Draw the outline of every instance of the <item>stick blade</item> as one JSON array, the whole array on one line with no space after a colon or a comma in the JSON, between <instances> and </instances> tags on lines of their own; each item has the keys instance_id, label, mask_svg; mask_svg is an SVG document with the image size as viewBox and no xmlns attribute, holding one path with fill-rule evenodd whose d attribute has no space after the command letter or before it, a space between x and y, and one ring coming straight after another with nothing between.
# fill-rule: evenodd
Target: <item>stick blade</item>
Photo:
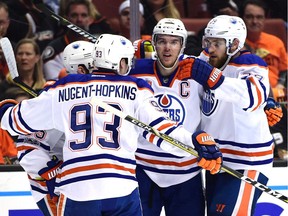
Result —
<instances>
[{"instance_id":1,"label":"stick blade","mask_svg":"<svg viewBox=\"0 0 288 216\"><path fill-rule=\"evenodd\" d=\"M16 62L15 57L14 51L10 41L7 37L2 37L4 38L0 39L0 44L4 55L9 69L10 75L11 73L12 79L13 79L19 76Z\"/></svg>"}]
</instances>

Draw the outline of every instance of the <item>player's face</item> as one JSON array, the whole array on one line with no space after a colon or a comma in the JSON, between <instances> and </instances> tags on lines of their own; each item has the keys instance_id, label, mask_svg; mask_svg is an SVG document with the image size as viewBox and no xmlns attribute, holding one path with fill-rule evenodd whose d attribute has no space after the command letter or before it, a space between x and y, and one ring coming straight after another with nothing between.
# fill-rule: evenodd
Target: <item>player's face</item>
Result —
<instances>
[{"instance_id":1,"label":"player's face","mask_svg":"<svg viewBox=\"0 0 288 216\"><path fill-rule=\"evenodd\" d=\"M260 7L255 5L249 4L248 4L245 9L244 12L243 19L247 27L247 30L251 32L261 32L264 28L265 15L265 11Z\"/></svg>"},{"instance_id":2,"label":"player's face","mask_svg":"<svg viewBox=\"0 0 288 216\"><path fill-rule=\"evenodd\" d=\"M70 9L67 17L70 22L86 30L90 29L89 28L89 24L91 23L91 17L89 16L89 12L87 7L85 5L79 4L74 4L70 6Z\"/></svg>"},{"instance_id":3,"label":"player's face","mask_svg":"<svg viewBox=\"0 0 288 216\"><path fill-rule=\"evenodd\" d=\"M226 50L226 46L225 39L213 38L207 38L205 41L205 45L208 49L209 53L209 63L213 66L217 68L220 68L225 62L227 58Z\"/></svg>"},{"instance_id":4,"label":"player's face","mask_svg":"<svg viewBox=\"0 0 288 216\"><path fill-rule=\"evenodd\" d=\"M0 37L2 37L6 35L9 24L9 21L8 14L5 9L1 8L0 9Z\"/></svg>"},{"instance_id":5,"label":"player's face","mask_svg":"<svg viewBox=\"0 0 288 216\"><path fill-rule=\"evenodd\" d=\"M163 66L168 68L173 66L175 62L176 61L177 61L179 53L180 53L182 46L181 40L182 41L181 37L168 35L158 35L156 40L155 47L157 54L157 55Z\"/></svg>"},{"instance_id":6,"label":"player's face","mask_svg":"<svg viewBox=\"0 0 288 216\"><path fill-rule=\"evenodd\" d=\"M36 54L33 45L30 43L24 43L19 46L17 51L16 52L16 58L17 64L19 68L19 72L22 73L29 72L33 72L36 64L39 60L40 56Z\"/></svg>"}]
</instances>

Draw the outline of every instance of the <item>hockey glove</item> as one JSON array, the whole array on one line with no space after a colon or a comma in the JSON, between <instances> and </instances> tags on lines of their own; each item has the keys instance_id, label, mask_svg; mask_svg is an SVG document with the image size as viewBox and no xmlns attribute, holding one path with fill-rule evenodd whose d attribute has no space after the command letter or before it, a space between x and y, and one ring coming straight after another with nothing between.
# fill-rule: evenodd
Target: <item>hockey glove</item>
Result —
<instances>
[{"instance_id":1,"label":"hockey glove","mask_svg":"<svg viewBox=\"0 0 288 216\"><path fill-rule=\"evenodd\" d=\"M219 69L215 68L209 64L202 60L195 58L188 58L179 62L179 67L181 67L181 73L188 74L190 74L190 77L203 86L204 88L208 88L213 90L220 86L223 82L224 81L224 77Z\"/></svg>"},{"instance_id":2,"label":"hockey glove","mask_svg":"<svg viewBox=\"0 0 288 216\"><path fill-rule=\"evenodd\" d=\"M47 162L47 167L41 169L38 173L45 181L46 179L46 184L48 191L49 194L52 200L55 195L54 191L55 187L56 176L60 173L60 166L62 165L63 161L57 160L59 159L55 156L53 156L51 160L52 161Z\"/></svg>"},{"instance_id":3,"label":"hockey glove","mask_svg":"<svg viewBox=\"0 0 288 216\"><path fill-rule=\"evenodd\" d=\"M266 102L267 102L266 106L264 108L267 118L269 126L271 127L278 123L281 119L283 116L282 108L281 108L280 104L277 103L274 99L269 97Z\"/></svg>"},{"instance_id":4,"label":"hockey glove","mask_svg":"<svg viewBox=\"0 0 288 216\"><path fill-rule=\"evenodd\" d=\"M202 167L204 169L209 170L211 174L215 174L219 172L221 168L222 162L222 154L217 146L215 141L214 140L210 135L203 131L196 131L192 136L192 140L196 150L197 151L199 156L198 161L198 166Z\"/></svg>"},{"instance_id":5,"label":"hockey glove","mask_svg":"<svg viewBox=\"0 0 288 216\"><path fill-rule=\"evenodd\" d=\"M8 108L16 105L17 104L19 103L15 100L11 99L7 99L0 102L0 122L5 112Z\"/></svg>"},{"instance_id":6,"label":"hockey glove","mask_svg":"<svg viewBox=\"0 0 288 216\"><path fill-rule=\"evenodd\" d=\"M154 52L154 48L150 40L146 40L140 39L135 41L134 40L133 44L135 51L135 56L137 59L141 58L145 58L146 56L145 52L150 53Z\"/></svg>"}]
</instances>

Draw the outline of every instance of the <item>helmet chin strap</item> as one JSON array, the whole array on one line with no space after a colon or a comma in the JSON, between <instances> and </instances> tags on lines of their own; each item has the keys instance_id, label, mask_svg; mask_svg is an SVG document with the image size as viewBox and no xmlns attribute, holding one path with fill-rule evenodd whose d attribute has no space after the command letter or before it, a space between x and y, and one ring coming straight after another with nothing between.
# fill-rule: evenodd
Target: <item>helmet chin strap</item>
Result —
<instances>
[{"instance_id":1,"label":"helmet chin strap","mask_svg":"<svg viewBox=\"0 0 288 216\"><path fill-rule=\"evenodd\" d=\"M229 47L227 48L227 52L226 52L228 56L226 61L225 62L219 69L222 71L225 69L231 59L241 48L240 49L238 45L238 48L232 53L229 52Z\"/></svg>"},{"instance_id":2,"label":"helmet chin strap","mask_svg":"<svg viewBox=\"0 0 288 216\"><path fill-rule=\"evenodd\" d=\"M232 57L232 55L228 55L228 56L225 62L219 69L222 71L224 70Z\"/></svg>"},{"instance_id":3,"label":"helmet chin strap","mask_svg":"<svg viewBox=\"0 0 288 216\"><path fill-rule=\"evenodd\" d=\"M161 67L166 70L171 70L176 68L173 68L177 65L178 61L184 50L184 47L182 47L177 58L174 63L171 67L165 67L162 63L160 59L160 57L159 59L156 51L156 56L157 60L160 64ZM154 49L156 50L155 47Z\"/></svg>"},{"instance_id":4,"label":"helmet chin strap","mask_svg":"<svg viewBox=\"0 0 288 216\"><path fill-rule=\"evenodd\" d=\"M162 63L160 59L158 57L158 61L161 67L166 70L172 70L176 65L178 61L178 58L176 59L173 65L174 66L169 67L165 67Z\"/></svg>"}]
</instances>

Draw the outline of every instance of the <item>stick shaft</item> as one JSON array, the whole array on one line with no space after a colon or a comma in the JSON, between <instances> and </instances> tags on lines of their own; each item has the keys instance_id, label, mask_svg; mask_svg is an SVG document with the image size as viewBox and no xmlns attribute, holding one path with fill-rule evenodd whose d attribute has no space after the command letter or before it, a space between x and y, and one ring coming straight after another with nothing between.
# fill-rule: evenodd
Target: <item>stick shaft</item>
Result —
<instances>
[{"instance_id":1,"label":"stick shaft","mask_svg":"<svg viewBox=\"0 0 288 216\"><path fill-rule=\"evenodd\" d=\"M151 133L177 147L197 157L198 157L198 154L196 150L189 146L165 134L164 134L150 126L128 115L104 102L99 100L95 97L91 99L92 104L95 104L112 113L145 130ZM286 203L288 203L288 197L285 196L278 192L273 190L265 185L264 185L259 182L252 179L233 169L223 164L221 168L222 171L224 171L233 176L248 183L264 192L268 193L270 195L281 200Z\"/></svg>"},{"instance_id":2,"label":"stick shaft","mask_svg":"<svg viewBox=\"0 0 288 216\"><path fill-rule=\"evenodd\" d=\"M93 42L96 42L97 38L92 34L91 34L85 30L75 25L66 19L62 17L61 16L56 14L45 6L44 4L37 4L37 8L42 11L45 15L54 19L60 23L61 25L65 26L75 32Z\"/></svg>"}]
</instances>

